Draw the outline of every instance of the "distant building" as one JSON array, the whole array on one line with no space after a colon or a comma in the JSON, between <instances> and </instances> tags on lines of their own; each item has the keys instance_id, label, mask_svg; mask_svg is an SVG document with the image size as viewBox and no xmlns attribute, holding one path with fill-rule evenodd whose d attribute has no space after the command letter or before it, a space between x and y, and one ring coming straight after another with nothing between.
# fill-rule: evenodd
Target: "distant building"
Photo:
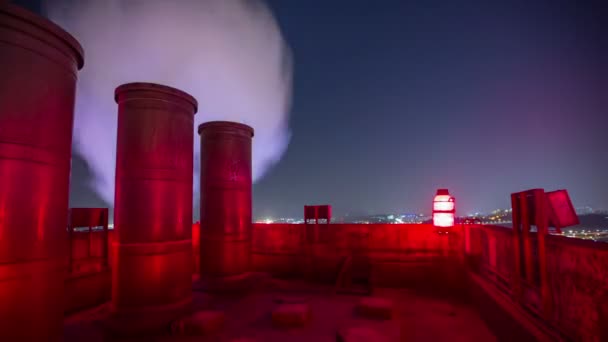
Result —
<instances>
[{"instance_id":1,"label":"distant building","mask_svg":"<svg viewBox=\"0 0 608 342\"><path fill-rule=\"evenodd\" d=\"M594 211L591 207L585 206L586 207L581 207L575 208L575 211L577 215L584 215L593 214L594 212Z\"/></svg>"}]
</instances>

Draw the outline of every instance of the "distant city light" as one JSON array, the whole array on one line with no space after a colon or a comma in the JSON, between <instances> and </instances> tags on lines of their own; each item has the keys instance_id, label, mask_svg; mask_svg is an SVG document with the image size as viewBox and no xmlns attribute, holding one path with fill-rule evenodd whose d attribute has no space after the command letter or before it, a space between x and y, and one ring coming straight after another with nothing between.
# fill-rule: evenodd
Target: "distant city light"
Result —
<instances>
[{"instance_id":1,"label":"distant city light","mask_svg":"<svg viewBox=\"0 0 608 342\"><path fill-rule=\"evenodd\" d=\"M348 214L332 219L332 223L380 224L426 224L433 223L433 214L409 213L388 213L356 216L352 214ZM439 216L439 220L435 226L439 228L446 228L439 225L452 225L459 224L468 218L477 221L481 224L508 227L512 226L511 209L495 209L486 213L475 212L466 216L458 218L454 215L453 219ZM570 238L585 239L600 242L608 242L608 227L599 225L599 223L590 225L581 225L572 229L565 230L561 233L552 230L550 234L559 235ZM300 217L296 218L290 217L259 217L255 222L259 224L303 224L304 220ZM597 215L602 219L608 211L593 210L593 214ZM449 213L445 211L440 211L436 214ZM108 228L113 228L111 223Z\"/></svg>"}]
</instances>

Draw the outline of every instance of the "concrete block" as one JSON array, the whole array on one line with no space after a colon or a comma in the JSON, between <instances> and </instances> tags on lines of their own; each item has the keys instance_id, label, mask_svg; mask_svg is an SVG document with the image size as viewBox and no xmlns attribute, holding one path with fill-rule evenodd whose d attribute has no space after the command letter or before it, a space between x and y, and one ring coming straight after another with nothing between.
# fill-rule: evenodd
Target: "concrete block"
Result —
<instances>
[{"instance_id":1,"label":"concrete block","mask_svg":"<svg viewBox=\"0 0 608 342\"><path fill-rule=\"evenodd\" d=\"M304 304L308 302L308 298L307 297L299 296L283 295L279 295L274 298L274 302L280 304Z\"/></svg>"},{"instance_id":2,"label":"concrete block","mask_svg":"<svg viewBox=\"0 0 608 342\"><path fill-rule=\"evenodd\" d=\"M368 297L361 299L357 307L357 312L361 315L368 318L381 319L391 319L393 315L393 302L389 299L374 297Z\"/></svg>"},{"instance_id":3,"label":"concrete block","mask_svg":"<svg viewBox=\"0 0 608 342\"><path fill-rule=\"evenodd\" d=\"M310 305L303 303L297 304L282 304L277 307L272 313L272 318L273 324L277 327L287 328L290 327L297 327L306 325L310 319L311 315Z\"/></svg>"},{"instance_id":4,"label":"concrete block","mask_svg":"<svg viewBox=\"0 0 608 342\"><path fill-rule=\"evenodd\" d=\"M342 329L338 331L336 341L339 342L387 342L390 340L379 332L371 328L362 326L357 327L351 327Z\"/></svg>"},{"instance_id":5,"label":"concrete block","mask_svg":"<svg viewBox=\"0 0 608 342\"><path fill-rule=\"evenodd\" d=\"M192 315L183 318L174 322L171 327L172 333L174 335L188 336L209 335L217 332L222 329L225 321L225 316L223 312L217 311L198 311Z\"/></svg>"}]
</instances>

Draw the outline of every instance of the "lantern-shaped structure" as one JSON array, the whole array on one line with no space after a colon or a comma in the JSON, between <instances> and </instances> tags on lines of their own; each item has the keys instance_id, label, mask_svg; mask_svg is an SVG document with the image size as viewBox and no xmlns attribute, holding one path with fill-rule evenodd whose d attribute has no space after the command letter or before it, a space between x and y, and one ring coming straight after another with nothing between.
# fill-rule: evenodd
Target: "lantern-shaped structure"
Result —
<instances>
[{"instance_id":1,"label":"lantern-shaped structure","mask_svg":"<svg viewBox=\"0 0 608 342\"><path fill-rule=\"evenodd\" d=\"M435 227L446 228L453 227L455 223L455 198L450 195L448 189L438 189L433 201L433 224Z\"/></svg>"}]
</instances>

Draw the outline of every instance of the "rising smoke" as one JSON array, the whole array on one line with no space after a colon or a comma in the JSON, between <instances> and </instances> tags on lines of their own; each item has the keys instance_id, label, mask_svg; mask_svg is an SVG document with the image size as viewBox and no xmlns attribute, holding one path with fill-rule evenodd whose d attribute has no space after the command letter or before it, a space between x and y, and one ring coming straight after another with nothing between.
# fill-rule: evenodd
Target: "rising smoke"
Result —
<instances>
[{"instance_id":1,"label":"rising smoke","mask_svg":"<svg viewBox=\"0 0 608 342\"><path fill-rule=\"evenodd\" d=\"M95 173L91 185L107 203L112 204L114 200L115 156L117 107L112 95L116 86L129 82L155 82L179 88L193 95L199 101L199 111L195 118L195 130L199 123L214 120L230 120L248 124L256 130L253 145L253 181L259 180L284 154L290 139L288 124L291 90L292 65L290 52L270 11L264 3L256 0L48 0L45 5L48 16L75 36L85 49L85 66L79 75L74 134L74 147L86 160ZM198 188L198 156L200 147L195 134L195 189Z\"/></svg>"}]
</instances>

